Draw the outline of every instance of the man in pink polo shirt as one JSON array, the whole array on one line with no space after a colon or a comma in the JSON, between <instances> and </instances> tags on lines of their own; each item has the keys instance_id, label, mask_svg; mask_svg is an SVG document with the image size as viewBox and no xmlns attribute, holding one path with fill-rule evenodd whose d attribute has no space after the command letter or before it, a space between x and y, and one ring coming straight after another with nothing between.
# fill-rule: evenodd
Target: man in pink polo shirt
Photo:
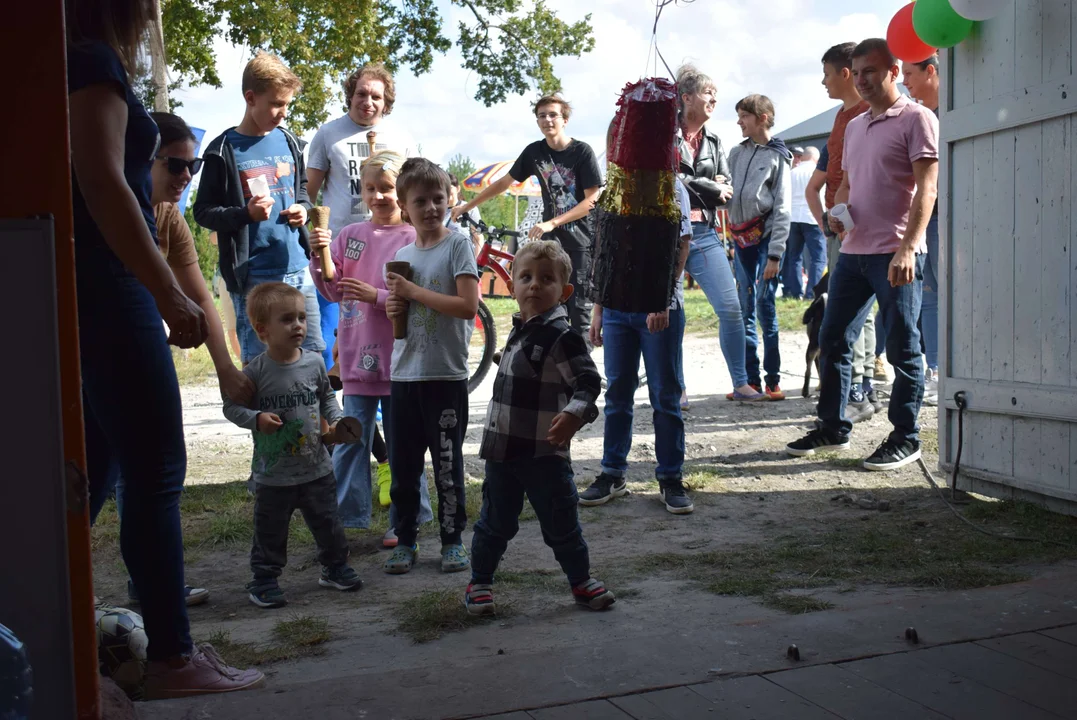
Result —
<instances>
[{"instance_id":1,"label":"man in pink polo shirt","mask_svg":"<svg viewBox=\"0 0 1077 720\"><path fill-rule=\"evenodd\" d=\"M845 174L834 202L847 204L852 223L842 243L840 258L831 274L826 315L820 332L822 389L818 409L820 424L803 438L787 445L788 453L795 456L812 456L816 451L848 448L852 424L844 415L851 381L852 348L876 297L887 329L886 354L896 373L888 414L894 429L878 449L864 461L864 467L873 471L899 468L920 458L918 415L925 387L917 323L921 307L926 230L937 194L938 156L938 121L932 112L902 96L896 86L900 67L883 39L868 39L859 44L853 54L853 70L858 90L870 109L850 121L846 131L842 164ZM837 233L847 229L831 216L831 228Z\"/></svg>"}]
</instances>

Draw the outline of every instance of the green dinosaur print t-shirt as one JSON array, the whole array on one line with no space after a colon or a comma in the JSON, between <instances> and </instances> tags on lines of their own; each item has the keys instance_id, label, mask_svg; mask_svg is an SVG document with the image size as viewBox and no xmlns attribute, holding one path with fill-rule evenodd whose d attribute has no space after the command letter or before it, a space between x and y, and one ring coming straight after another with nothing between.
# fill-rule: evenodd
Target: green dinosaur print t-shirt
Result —
<instances>
[{"instance_id":1,"label":"green dinosaur print t-shirt","mask_svg":"<svg viewBox=\"0 0 1077 720\"><path fill-rule=\"evenodd\" d=\"M264 353L255 358L243 371L255 383L256 391L250 407L244 407L225 399L224 414L234 424L251 430L254 438L252 470L256 482L274 486L300 485L330 475L332 471L332 460L321 438L321 418L333 425L341 418L342 413L329 381L321 354L301 350L300 360L289 364L278 363ZM257 418L260 413L273 413L284 423L272 435L257 431Z\"/></svg>"}]
</instances>

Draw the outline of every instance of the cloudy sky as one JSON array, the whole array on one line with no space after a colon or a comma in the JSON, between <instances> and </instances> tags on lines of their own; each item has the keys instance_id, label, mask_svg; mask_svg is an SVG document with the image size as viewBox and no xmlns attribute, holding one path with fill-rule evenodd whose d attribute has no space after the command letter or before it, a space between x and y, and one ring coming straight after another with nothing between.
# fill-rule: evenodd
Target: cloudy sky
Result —
<instances>
[{"instance_id":1,"label":"cloudy sky","mask_svg":"<svg viewBox=\"0 0 1077 720\"><path fill-rule=\"evenodd\" d=\"M674 69L683 61L692 61L714 78L718 87L718 106L711 125L728 147L740 140L733 106L742 96L756 91L767 95L775 102L778 132L833 106L821 85L820 55L833 44L884 35L887 23L905 0L697 0L665 8L658 29L659 50ZM424 155L442 163L458 152L470 157L478 165L514 158L527 143L540 137L526 98L516 97L490 109L473 99L478 79L460 66L460 55L452 51L436 58L431 72L418 78L403 70L397 79L397 102L391 119L405 127L422 146ZM618 93L624 85L654 71L647 61L654 15L654 0L547 0L547 4L568 22L591 12L596 44L591 54L559 60L555 66L575 111L569 126L570 134L600 148ZM209 139L241 120L243 108L239 79L250 52L221 42L216 47L223 88L188 88L177 95L184 105L179 111L192 126L204 128ZM439 0L446 28L456 29L458 13L446 0Z\"/></svg>"}]
</instances>

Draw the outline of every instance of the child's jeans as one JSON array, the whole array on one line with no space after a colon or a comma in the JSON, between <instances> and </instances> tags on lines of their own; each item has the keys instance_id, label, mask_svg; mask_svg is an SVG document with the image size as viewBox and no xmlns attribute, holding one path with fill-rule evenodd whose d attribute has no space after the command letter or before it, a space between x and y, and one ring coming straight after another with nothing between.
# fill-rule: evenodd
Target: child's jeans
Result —
<instances>
[{"instance_id":1,"label":"child's jeans","mask_svg":"<svg viewBox=\"0 0 1077 720\"><path fill-rule=\"evenodd\" d=\"M317 290L310 275L309 266L301 270L278 277L249 278L243 292L231 295L236 317L236 330L242 353L242 362L246 364L265 351L266 347L258 337L247 314L246 302L247 294L256 286L265 282L280 281L299 289L305 297L305 309L307 316L307 334L302 347L307 350L321 354L327 348L322 336L320 313Z\"/></svg>"},{"instance_id":2,"label":"child's jeans","mask_svg":"<svg viewBox=\"0 0 1077 720\"><path fill-rule=\"evenodd\" d=\"M390 396L375 396L345 395L343 402L343 415L358 419L365 431L361 442L335 446L332 457L337 490L337 500L341 522L345 528L369 528L372 510L372 483L370 470L371 448L375 433L377 408L380 400L386 431L386 445L392 444L392 437L389 431L391 413ZM433 519L426 478L424 472L420 485L420 525ZM389 518L389 527L396 527L397 511L395 504L390 507Z\"/></svg>"},{"instance_id":3,"label":"child's jeans","mask_svg":"<svg viewBox=\"0 0 1077 720\"><path fill-rule=\"evenodd\" d=\"M763 361L766 386L777 387L780 382L780 366L779 329L776 308L776 297L781 269L777 276L769 280L763 278L768 259L769 237L764 237L758 245L746 248L736 247L736 260L737 278L746 336L746 367L749 383L761 386L760 363L758 351L757 316L763 338L764 356Z\"/></svg>"},{"instance_id":4,"label":"child's jeans","mask_svg":"<svg viewBox=\"0 0 1077 720\"><path fill-rule=\"evenodd\" d=\"M468 380L391 382L391 412L387 425L388 445L392 478L391 499L397 510L396 529L399 545L407 547L415 546L420 512L425 460L427 449L431 454L439 503L438 516L442 545L459 544L467 520L466 513L462 446L468 422Z\"/></svg>"},{"instance_id":5,"label":"child's jeans","mask_svg":"<svg viewBox=\"0 0 1077 720\"><path fill-rule=\"evenodd\" d=\"M641 354L646 368L655 435L655 450L657 459L656 478L660 480L681 479L685 450L685 436L679 401L683 388L679 378L685 317L682 309L669 311L669 326L661 332L651 333L646 326L647 313L629 313L603 308L604 363L607 382L605 397L604 445L601 472L620 478L626 475L628 466L627 457L631 448L634 412L634 396L639 384L638 370Z\"/></svg>"},{"instance_id":6,"label":"child's jeans","mask_svg":"<svg viewBox=\"0 0 1077 720\"><path fill-rule=\"evenodd\" d=\"M534 509L539 521L544 541L551 549L573 587L589 579L589 553L578 519L578 499L571 462L558 455L505 462L487 461L480 518L475 524L472 545L472 583L490 584L507 544L517 534L525 493Z\"/></svg>"},{"instance_id":7,"label":"child's jeans","mask_svg":"<svg viewBox=\"0 0 1077 720\"><path fill-rule=\"evenodd\" d=\"M251 553L251 567L255 580L278 578L287 562L287 545L290 521L295 510L299 509L315 540L318 549L317 558L322 566L333 568L346 564L349 553L348 543L337 513L334 476L330 474L320 479L294 486L272 486L256 483L254 510L254 538Z\"/></svg>"}]
</instances>

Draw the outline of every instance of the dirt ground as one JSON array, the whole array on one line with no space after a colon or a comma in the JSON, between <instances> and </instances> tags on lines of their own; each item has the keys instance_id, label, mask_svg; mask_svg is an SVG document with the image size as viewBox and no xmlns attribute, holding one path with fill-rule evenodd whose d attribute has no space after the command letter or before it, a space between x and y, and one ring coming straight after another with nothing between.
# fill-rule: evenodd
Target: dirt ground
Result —
<instances>
[{"instance_id":1,"label":"dirt ground","mask_svg":"<svg viewBox=\"0 0 1077 720\"><path fill-rule=\"evenodd\" d=\"M435 528L423 529L418 566L407 576L387 576L379 569L387 554L378 547L386 516L379 508L371 531L349 531L354 565L366 583L359 593L343 594L316 586L318 569L309 535L297 528L282 584L291 604L269 612L250 605L242 588L248 579L249 503L243 488L249 462L250 437L222 419L216 387L186 387L184 393L191 463L184 512L188 582L211 589L211 602L190 611L194 639L211 640L234 662L259 662L280 684L351 674L366 668L420 667L446 652L465 653L512 646L549 647L572 643L579 632L598 626L612 637L627 636L653 621L656 608L667 607L672 590L683 615L706 616L716 603L715 593L737 595L760 612L801 612L854 605L863 593L885 592L885 585L904 581L921 586L950 587L1006 581L1015 575L991 574L999 557L989 556L980 575L955 577L939 565L931 530L946 544L963 531L928 486L917 464L892 473L870 473L856 465L886 437L890 426L883 415L855 428L851 450L837 455L797 460L783 453L784 444L804 432L812 420L815 400L799 398L806 342L802 334L783 333L782 346L788 401L748 405L725 401L730 382L714 332L685 338L685 373L692 408L685 415L687 438L686 472L696 507L694 515L676 517L665 512L654 481L654 439L645 387L638 392L630 475L631 495L599 508L580 508L594 571L621 598L612 612L596 616L574 608L561 574L531 514L506 553L495 590L502 611L495 619L474 623L460 605L468 575L442 575ZM95 530L95 582L97 594L116 604L125 604L125 573L116 546L115 521L106 516ZM474 520L483 468L477 454L483 414L493 376L473 394L466 448L470 520ZM578 485L585 488L598 472L602 449L602 419L582 430L572 448ZM889 568L840 554L858 542L870 554L876 546L896 557L919 556L918 568ZM925 460L931 469L937 465L936 410L925 407L921 415ZM1018 576L1044 557L1007 556ZM818 559L803 552L830 552L834 533L846 533L835 552ZM877 500L890 502L889 513L873 508ZM216 497L231 510L213 506Z\"/></svg>"}]
</instances>

